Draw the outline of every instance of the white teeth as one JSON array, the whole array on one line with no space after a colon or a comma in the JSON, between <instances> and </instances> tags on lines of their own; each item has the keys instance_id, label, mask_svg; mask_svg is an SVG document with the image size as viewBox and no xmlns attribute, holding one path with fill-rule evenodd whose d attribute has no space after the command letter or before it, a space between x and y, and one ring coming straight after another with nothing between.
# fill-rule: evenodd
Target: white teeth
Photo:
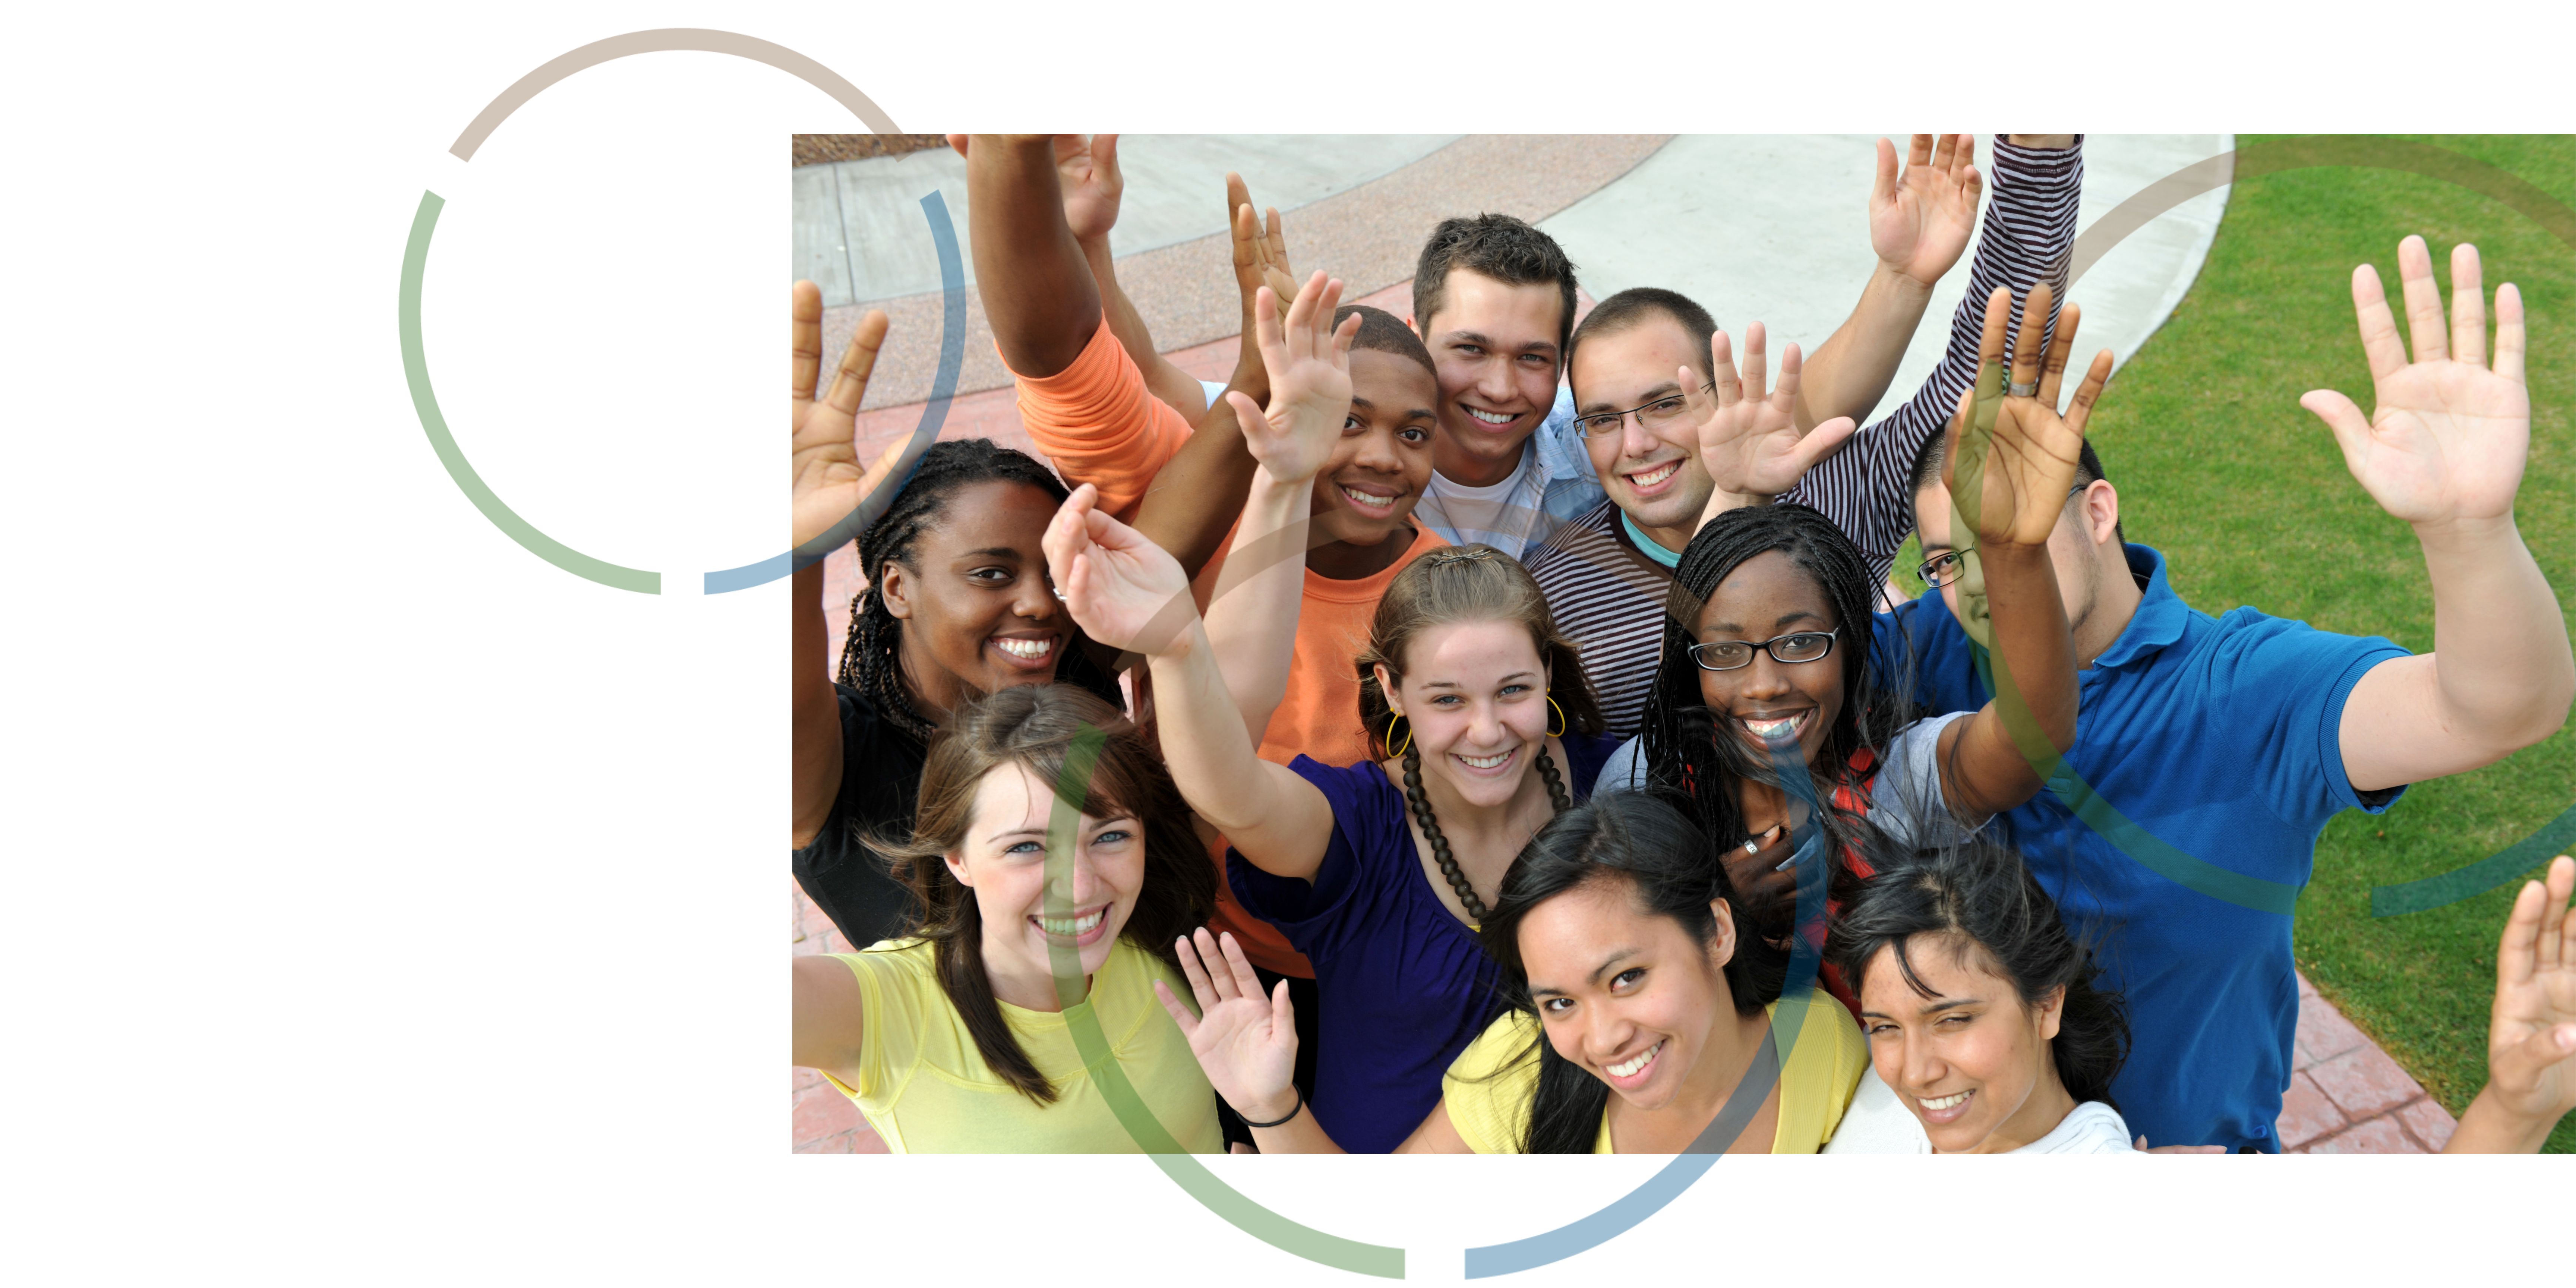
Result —
<instances>
[{"instance_id":1,"label":"white teeth","mask_svg":"<svg viewBox=\"0 0 2576 1288\"><path fill-rule=\"evenodd\" d=\"M1383 507L1391 505L1396 499L1392 496L1385 496L1363 492L1344 485L1341 489L1354 503L1371 507Z\"/></svg>"},{"instance_id":2,"label":"white teeth","mask_svg":"<svg viewBox=\"0 0 2576 1288\"><path fill-rule=\"evenodd\" d=\"M1104 907L1083 916L1071 919L1039 918L1043 928L1050 934L1077 937L1097 927L1105 916L1108 908Z\"/></svg>"},{"instance_id":3,"label":"white teeth","mask_svg":"<svg viewBox=\"0 0 2576 1288\"><path fill-rule=\"evenodd\" d=\"M1677 460L1650 471L1629 475L1632 484L1639 487L1650 487L1660 483L1673 475L1680 467L1682 462Z\"/></svg>"},{"instance_id":4,"label":"white teeth","mask_svg":"<svg viewBox=\"0 0 2576 1288\"><path fill-rule=\"evenodd\" d=\"M1964 1102L1970 1093L1962 1092L1935 1099L1921 1099L1920 1102L1927 1111L1940 1111L1954 1107Z\"/></svg>"},{"instance_id":5,"label":"white teeth","mask_svg":"<svg viewBox=\"0 0 2576 1288\"><path fill-rule=\"evenodd\" d=\"M1803 714L1799 716L1767 721L1741 720L1745 727L1759 737L1767 739L1778 735L1793 734L1804 718Z\"/></svg>"},{"instance_id":6,"label":"white teeth","mask_svg":"<svg viewBox=\"0 0 2576 1288\"><path fill-rule=\"evenodd\" d=\"M1513 414L1494 412L1472 407L1465 407L1469 414L1482 423L1499 426L1508 423L1517 418Z\"/></svg>"},{"instance_id":7,"label":"white teeth","mask_svg":"<svg viewBox=\"0 0 2576 1288\"><path fill-rule=\"evenodd\" d=\"M1051 639L1032 640L1014 639L995 639L993 643L1003 651L1015 657L1030 660L1041 659L1051 654L1055 642Z\"/></svg>"},{"instance_id":8,"label":"white teeth","mask_svg":"<svg viewBox=\"0 0 2576 1288\"><path fill-rule=\"evenodd\" d=\"M1505 763L1510 757L1510 751L1486 757L1476 757L1461 755L1457 757L1462 763L1478 769L1490 769Z\"/></svg>"},{"instance_id":9,"label":"white teeth","mask_svg":"<svg viewBox=\"0 0 2576 1288\"><path fill-rule=\"evenodd\" d=\"M1660 1050L1662 1043L1658 1043L1636 1057L1621 1064L1606 1066L1606 1071L1614 1076L1623 1078L1631 1076L1646 1066Z\"/></svg>"}]
</instances>

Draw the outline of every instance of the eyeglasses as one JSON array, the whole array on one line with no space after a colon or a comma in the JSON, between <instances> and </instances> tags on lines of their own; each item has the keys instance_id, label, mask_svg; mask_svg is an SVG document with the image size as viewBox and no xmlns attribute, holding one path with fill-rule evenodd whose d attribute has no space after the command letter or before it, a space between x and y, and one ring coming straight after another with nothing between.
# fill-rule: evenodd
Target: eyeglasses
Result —
<instances>
[{"instance_id":1,"label":"eyeglasses","mask_svg":"<svg viewBox=\"0 0 2576 1288\"><path fill-rule=\"evenodd\" d=\"M1972 546L1926 559L1917 566L1917 576L1931 588L1943 588L1955 582L1964 572L1963 555L1976 548ZM2089 482L2076 484L2067 494L2070 498L2090 487Z\"/></svg>"},{"instance_id":2,"label":"eyeglasses","mask_svg":"<svg viewBox=\"0 0 2576 1288\"><path fill-rule=\"evenodd\" d=\"M1703 670L1722 671L1742 668L1750 663L1756 650L1767 652L1775 661L1790 664L1818 661L1829 654L1838 630L1820 632L1798 632L1759 642L1727 641L1695 644L1686 649L1694 663Z\"/></svg>"},{"instance_id":3,"label":"eyeglasses","mask_svg":"<svg viewBox=\"0 0 2576 1288\"><path fill-rule=\"evenodd\" d=\"M1572 423L1587 437L1597 437L1617 433L1626 417L1634 414L1641 429L1653 432L1681 417L1687 409L1687 394L1675 394L1628 410L1595 414L1577 417ZM1702 392L1713 392L1713 382L1702 386Z\"/></svg>"}]
</instances>

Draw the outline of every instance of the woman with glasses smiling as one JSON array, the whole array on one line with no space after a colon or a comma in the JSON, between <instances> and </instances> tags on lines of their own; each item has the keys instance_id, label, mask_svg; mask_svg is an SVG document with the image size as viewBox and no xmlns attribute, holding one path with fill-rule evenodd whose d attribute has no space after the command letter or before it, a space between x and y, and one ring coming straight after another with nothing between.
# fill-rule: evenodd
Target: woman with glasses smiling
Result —
<instances>
[{"instance_id":1,"label":"woman with glasses smiling","mask_svg":"<svg viewBox=\"0 0 2576 1288\"><path fill-rule=\"evenodd\" d=\"M1875 579L1863 552L1824 515L1800 505L1757 505L1721 512L1700 528L1681 558L1666 616L1662 654L1641 734L1606 766L1601 786L1646 785L1675 795L1716 845L1757 926L1773 938L1787 937L1798 865L1829 862L1827 891L1837 906L1870 871L1853 843L1853 820L1863 816L1892 835L1918 844L1951 838L2028 799L2045 784L2045 767L2073 743L2078 695L2070 636L2046 544L2076 470L2085 422L2108 374L2109 354L2097 356L2063 418L2056 405L2074 329L2072 311L2043 351L2044 297L2027 310L2007 392L2000 364L2010 296L1999 290L1989 302L1981 344L1982 378L1967 412L1949 431L1969 443L1967 470L1952 465L1953 495L1974 499L1978 565L1994 608L1995 664L2026 703L1908 723L1896 700L1897 678L1875 675L1869 648ZM1805 771L1825 817L1808 819L1785 775ZM1840 971L1827 966L1825 984L1857 1013L1857 998Z\"/></svg>"}]
</instances>

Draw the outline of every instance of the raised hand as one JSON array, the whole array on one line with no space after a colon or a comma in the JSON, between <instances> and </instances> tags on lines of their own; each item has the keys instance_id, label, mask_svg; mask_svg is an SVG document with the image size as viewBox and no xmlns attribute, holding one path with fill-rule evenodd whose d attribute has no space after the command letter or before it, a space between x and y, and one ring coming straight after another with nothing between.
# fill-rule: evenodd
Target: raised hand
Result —
<instances>
[{"instance_id":1,"label":"raised hand","mask_svg":"<svg viewBox=\"0 0 2576 1288\"><path fill-rule=\"evenodd\" d=\"M1988 299L1980 345L1980 379L1965 396L1949 430L1953 436L1942 479L1983 547L2044 547L2062 512L2076 474L2086 424L2112 369L2113 354L2106 349L2097 353L2063 416L2058 406L2066 365L2081 316L2079 307L2068 304L2042 354L2052 289L2042 282L2028 296L2010 373L2013 387L2036 387L2031 395L2015 395L2002 386L2002 355L2011 306L2009 289L1998 287Z\"/></svg>"},{"instance_id":2,"label":"raised hand","mask_svg":"<svg viewBox=\"0 0 2576 1288\"><path fill-rule=\"evenodd\" d=\"M2353 475L2387 512L2420 528L2509 520L2528 452L2530 405L2524 378L2524 313L2517 289L2508 283L2497 289L2495 351L2491 368L2485 354L2485 309L2478 253L2464 242L2452 256L2453 302L2447 339L2426 243L2411 234L2400 243L2399 264L2415 356L2409 363L2376 270L2367 264L2355 268L2351 287L2363 346L2374 383L2375 409L2366 421L2353 401L2335 390L2312 390L2299 401L2332 429Z\"/></svg>"},{"instance_id":3,"label":"raised hand","mask_svg":"<svg viewBox=\"0 0 2576 1288\"><path fill-rule=\"evenodd\" d=\"M1123 650L1156 655L1171 649L1195 614L1186 574L1172 556L1126 525L1097 509L1097 488L1086 483L1074 491L1051 521L1042 541L1051 578L1070 615L1094 641Z\"/></svg>"},{"instance_id":4,"label":"raised hand","mask_svg":"<svg viewBox=\"0 0 2576 1288\"><path fill-rule=\"evenodd\" d=\"M1257 289L1268 285L1282 300L1295 297L1299 284L1289 265L1279 211L1274 207L1267 209L1266 222L1253 208L1248 188L1238 173L1226 175L1233 246L1233 262L1245 318L1250 321Z\"/></svg>"},{"instance_id":5,"label":"raised hand","mask_svg":"<svg viewBox=\"0 0 2576 1288\"><path fill-rule=\"evenodd\" d=\"M1793 418L1802 357L1796 344L1789 345L1783 355L1778 386L1765 394L1764 328L1757 321L1747 328L1745 367L1740 380L1727 335L1721 329L1711 336L1711 390L1703 391L1697 375L1681 367L1678 379L1685 389L1686 419L1693 425L1703 465L1722 494L1772 496L1789 489L1809 468L1849 437L1856 427L1849 416L1827 421L1802 437Z\"/></svg>"},{"instance_id":6,"label":"raised hand","mask_svg":"<svg viewBox=\"0 0 2576 1288\"><path fill-rule=\"evenodd\" d=\"M1277 297L1266 284L1257 291L1255 329L1270 392L1267 410L1239 390L1227 392L1250 451L1276 481L1310 479L1329 459L1349 410L1352 394L1348 351L1361 322L1355 313L1336 329L1332 320L1344 283L1318 272L1298 292L1283 326Z\"/></svg>"},{"instance_id":7,"label":"raised hand","mask_svg":"<svg viewBox=\"0 0 2576 1288\"><path fill-rule=\"evenodd\" d=\"M1894 146L1884 138L1877 142L1877 171L1868 206L1872 248L1884 266L1929 288L1958 261L1974 230L1984 180L1973 164L1973 135L1913 135L1905 169L1900 179Z\"/></svg>"},{"instance_id":8,"label":"raised hand","mask_svg":"<svg viewBox=\"0 0 2576 1288\"><path fill-rule=\"evenodd\" d=\"M863 468L856 455L854 421L889 324L884 312L872 310L862 317L828 390L817 398L821 359L821 293L812 282L797 282L792 291L791 321L793 481L793 545L802 547L854 512L867 493L890 469L906 444L898 441L871 467Z\"/></svg>"},{"instance_id":9,"label":"raised hand","mask_svg":"<svg viewBox=\"0 0 2576 1288\"><path fill-rule=\"evenodd\" d=\"M1286 1117L1296 1106L1293 1081L1297 1039L1284 979L1266 1000L1255 973L1230 934L1214 938L1202 927L1193 937L1176 940L1176 953L1199 1008L1195 1018L1159 979L1154 984L1155 993L1181 1030L1218 1096L1250 1120L1264 1122ZM1215 968L1222 945L1223 969Z\"/></svg>"},{"instance_id":10,"label":"raised hand","mask_svg":"<svg viewBox=\"0 0 2576 1288\"><path fill-rule=\"evenodd\" d=\"M1093 243L1106 238L1117 220L1123 193L1123 180L1116 158L1117 134L1055 135L1055 153L1066 221L1079 242Z\"/></svg>"},{"instance_id":11,"label":"raised hand","mask_svg":"<svg viewBox=\"0 0 2576 1288\"><path fill-rule=\"evenodd\" d=\"M2556 1122L2576 1108L2576 915L2570 915L2569 901L2576 888L2576 860L2562 855L2551 862L2546 883L2527 881L2516 900L2501 938L2489 1041L2490 1079L2481 1098L2491 1098L2514 1119L2544 1137Z\"/></svg>"}]
</instances>

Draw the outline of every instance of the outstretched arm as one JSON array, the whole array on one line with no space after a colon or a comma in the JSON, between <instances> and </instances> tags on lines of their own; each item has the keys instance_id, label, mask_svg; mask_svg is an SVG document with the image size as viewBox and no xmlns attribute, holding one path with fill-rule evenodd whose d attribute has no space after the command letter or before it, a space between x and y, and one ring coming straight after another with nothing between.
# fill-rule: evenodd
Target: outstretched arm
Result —
<instances>
[{"instance_id":1,"label":"outstretched arm","mask_svg":"<svg viewBox=\"0 0 2576 1288\"><path fill-rule=\"evenodd\" d=\"M1095 507L1096 491L1086 485L1073 493L1051 523L1044 540L1051 574L1072 618L1094 639L1108 646L1147 655L1157 703L1156 730L1176 786L1199 818L1219 831L1250 861L1279 876L1310 877L1319 864L1334 827L1331 810L1321 791L1288 768L1259 759L1189 598L1187 580L1170 556Z\"/></svg>"},{"instance_id":2,"label":"outstretched arm","mask_svg":"<svg viewBox=\"0 0 2576 1288\"><path fill-rule=\"evenodd\" d=\"M1243 509L1256 461L1243 440L1234 410L1221 398L1198 424L1197 429L1157 474L1134 520L1138 529L1173 555L1194 579L1217 550ZM1228 174L1228 196L1232 219L1234 268L1242 310L1239 362L1228 387L1260 403L1268 397L1269 386L1259 353L1254 308L1257 291L1267 284L1281 301L1294 298L1300 288L1289 272L1278 210L1268 211L1266 229L1252 208L1247 188L1239 176Z\"/></svg>"},{"instance_id":3,"label":"outstretched arm","mask_svg":"<svg viewBox=\"0 0 2576 1288\"><path fill-rule=\"evenodd\" d=\"M863 994L848 964L829 956L807 955L792 959L792 1064L829 1072L846 1083L858 1085L854 1072L859 1067L863 1032Z\"/></svg>"},{"instance_id":4,"label":"outstretched arm","mask_svg":"<svg viewBox=\"0 0 2576 1288\"><path fill-rule=\"evenodd\" d=\"M970 198L970 228L979 295L1005 366L1016 375L1041 378L1056 375L1075 362L1103 319L1100 295L1081 249L1065 219L1057 158L1085 146L1080 135L1001 135L951 138L965 154Z\"/></svg>"},{"instance_id":5,"label":"outstretched arm","mask_svg":"<svg viewBox=\"0 0 2576 1288\"><path fill-rule=\"evenodd\" d=\"M1878 261L1851 316L1807 357L1807 380L1796 409L1801 430L1837 417L1866 418L1883 397L1926 309L1933 288L1964 251L1975 227L1984 178L1975 168L1973 135L1913 135L1901 178L1894 146L1886 139L1877 140L1877 169L1868 204L1871 244Z\"/></svg>"},{"instance_id":6,"label":"outstretched arm","mask_svg":"<svg viewBox=\"0 0 2576 1288\"><path fill-rule=\"evenodd\" d=\"M888 326L885 314L872 310L862 318L828 391L816 398L821 362L821 294L812 282L795 283L791 311L793 548L819 538L856 509L868 493L891 477L905 443L894 444L872 468L862 469L855 454L854 419ZM793 608L792 836L795 849L807 847L829 817L842 780L844 750L837 697L827 670L828 634L822 607L823 563L818 559L793 573L791 597Z\"/></svg>"},{"instance_id":7,"label":"outstretched arm","mask_svg":"<svg viewBox=\"0 0 2576 1288\"><path fill-rule=\"evenodd\" d=\"M1962 605L1992 604L1993 621L1966 624L1992 648L1998 696L1972 717L1943 727L1936 752L1944 798L1955 815L1974 823L2014 807L2036 794L2075 738L2078 695L2071 636L2047 547L2073 489L2086 422L2111 371L2112 354L2098 352L2062 418L2057 411L2061 383L2081 313L2070 305L2044 350L2041 334L2052 294L2044 284L2031 295L2010 369L2015 385L2037 385L2035 397L2005 396L1999 366L2011 296L2000 287L1987 299L1980 380L1954 423L1943 479L1953 498L1955 531L1974 531L1978 545L1967 553Z\"/></svg>"},{"instance_id":8,"label":"outstretched arm","mask_svg":"<svg viewBox=\"0 0 2576 1288\"><path fill-rule=\"evenodd\" d=\"M1058 141L1057 162L1066 219L1099 290L1106 324L1141 372L1148 390L1195 425L1204 415L1208 406L1202 385L1159 352L1143 319L1117 282L1109 235L1117 219L1123 195L1123 177L1117 161L1117 134L1096 134L1076 142Z\"/></svg>"},{"instance_id":9,"label":"outstretched arm","mask_svg":"<svg viewBox=\"0 0 2576 1288\"><path fill-rule=\"evenodd\" d=\"M1784 351L1778 386L1765 393L1764 327L1758 321L1748 327L1745 365L1740 374L1732 359L1730 341L1722 329L1711 334L1711 389L1703 393L1688 367L1677 369L1685 394L1686 416L1695 424L1701 460L1716 485L1698 521L1701 526L1728 509L1768 503L1853 434L1853 422L1847 416L1830 421L1801 436L1794 413L1802 376L1799 348L1793 343Z\"/></svg>"},{"instance_id":10,"label":"outstretched arm","mask_svg":"<svg viewBox=\"0 0 2576 1288\"><path fill-rule=\"evenodd\" d=\"M1238 390L1226 394L1253 455L1259 460L1230 553L1204 615L1207 637L1248 733L1258 745L1287 687L1303 590L1314 476L1328 461L1350 414L1349 344L1360 326L1356 315L1337 329L1331 323L1343 284L1318 272L1298 294L1283 324L1278 301L1266 286L1261 288L1255 326L1273 394L1267 411Z\"/></svg>"},{"instance_id":11,"label":"outstretched arm","mask_svg":"<svg viewBox=\"0 0 2576 1288\"><path fill-rule=\"evenodd\" d=\"M1251 1128L1257 1148L1264 1154L1346 1153L1321 1127L1292 1084L1297 1041L1285 980L1265 998L1256 974L1230 934L1213 937L1203 928L1175 943L1176 954L1196 1002L1196 1015L1159 980L1153 985L1158 998L1184 1035L1218 1095L1250 1123L1274 1123ZM1470 1153L1448 1118L1444 1105L1438 1105L1395 1153Z\"/></svg>"},{"instance_id":12,"label":"outstretched arm","mask_svg":"<svg viewBox=\"0 0 2576 1288\"><path fill-rule=\"evenodd\" d=\"M2569 900L2576 891L2576 860L2562 854L2548 867L2547 883L2525 882L2501 936L2489 1042L2490 1079L2461 1117L2444 1153L2534 1153L2544 1144L2557 1122L2576 1109L2576 915L2570 915Z\"/></svg>"},{"instance_id":13,"label":"outstretched arm","mask_svg":"<svg viewBox=\"0 0 2576 1288\"><path fill-rule=\"evenodd\" d=\"M2300 402L2330 426L2355 477L2389 513L2413 526L2424 554L2435 603L2435 653L2383 662L2364 674L2345 703L2339 738L2347 775L2355 791L2379 790L2474 769L2547 737L2563 725L2576 694L2576 666L2560 604L2519 534L2512 509L2529 450L2530 408L2524 377L2524 313L2517 289L2508 282L2497 290L2494 362L2485 360L2485 309L2478 252L2466 243L2456 247L2451 261L2454 296L2448 337L2426 246L2411 235L2400 245L2400 269L2415 354L2410 364L2376 271L2366 264L2354 270L2352 290L2377 404L2367 421L2352 400L2333 390L2310 391Z\"/></svg>"}]
</instances>

